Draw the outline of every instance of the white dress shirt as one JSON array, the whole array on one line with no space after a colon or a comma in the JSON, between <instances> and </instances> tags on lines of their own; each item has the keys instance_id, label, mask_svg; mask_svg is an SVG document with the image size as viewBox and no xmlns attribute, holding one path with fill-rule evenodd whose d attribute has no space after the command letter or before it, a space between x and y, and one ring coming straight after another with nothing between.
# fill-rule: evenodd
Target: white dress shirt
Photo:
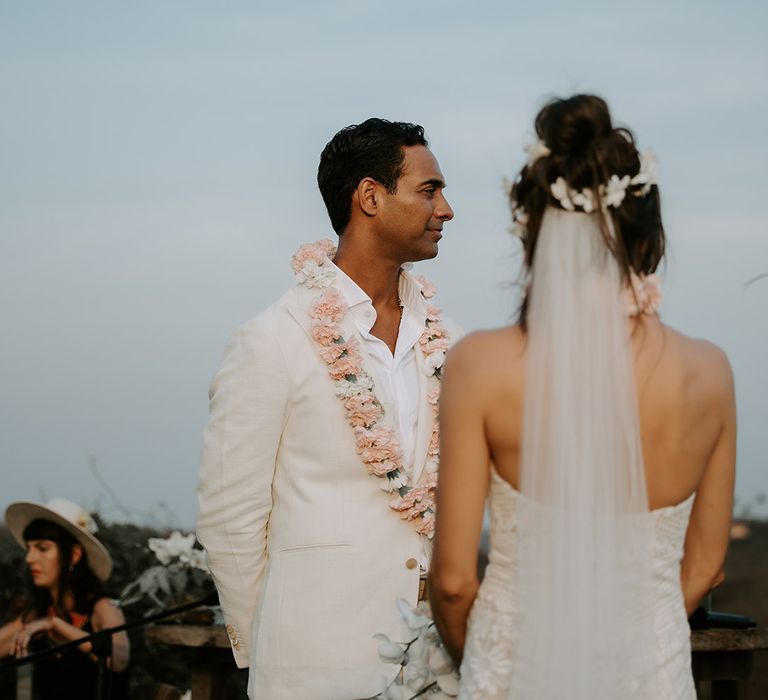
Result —
<instances>
[{"instance_id":1,"label":"white dress shirt","mask_svg":"<svg viewBox=\"0 0 768 700\"><path fill-rule=\"evenodd\" d=\"M415 354L417 343L424 329L426 320L426 303L417 287L410 278L400 275L399 294L403 309L394 355L385 342L370 333L378 317L370 298L342 269L337 268L336 286L342 294L349 308L350 313L364 341L364 349L368 355L375 386L374 390L386 413L392 416L404 455L403 462L408 475L412 475L419 402L419 380Z\"/></svg>"},{"instance_id":2,"label":"white dress shirt","mask_svg":"<svg viewBox=\"0 0 768 700\"><path fill-rule=\"evenodd\" d=\"M363 340L363 347L370 360L369 366L374 379L374 390L387 415L392 416L403 453L403 463L409 477L413 476L416 432L420 396L418 369L416 361L416 346L425 326L427 314L427 304L421 293L420 286L406 275L400 275L398 295L403 308L394 355L385 342L370 333L378 317L370 298L351 278L335 265L337 273L335 285L339 290L347 303L351 315ZM427 571L429 559L427 548L422 541L420 561L422 572Z\"/></svg>"}]
</instances>

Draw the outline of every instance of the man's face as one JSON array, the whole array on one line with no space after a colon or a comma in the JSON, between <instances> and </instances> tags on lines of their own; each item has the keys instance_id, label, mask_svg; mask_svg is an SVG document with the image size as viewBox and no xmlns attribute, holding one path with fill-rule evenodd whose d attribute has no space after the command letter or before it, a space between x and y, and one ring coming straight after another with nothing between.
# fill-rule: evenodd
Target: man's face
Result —
<instances>
[{"instance_id":1,"label":"man's face","mask_svg":"<svg viewBox=\"0 0 768 700\"><path fill-rule=\"evenodd\" d=\"M393 258L405 262L434 258L438 253L438 242L442 236L443 224L453 218L453 212L443 193L445 185L444 177L434 156L426 146L416 145L403 148L404 158L402 173L394 193L389 193L382 187L383 196L379 198L380 206L378 218L378 241L384 248L384 252Z\"/></svg>"}]
</instances>

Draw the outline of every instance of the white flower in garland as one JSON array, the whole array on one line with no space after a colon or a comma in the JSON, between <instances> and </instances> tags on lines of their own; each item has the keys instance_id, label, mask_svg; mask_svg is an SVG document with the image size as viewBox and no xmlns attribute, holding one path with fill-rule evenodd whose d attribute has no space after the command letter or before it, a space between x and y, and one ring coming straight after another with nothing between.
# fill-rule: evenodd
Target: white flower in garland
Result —
<instances>
[{"instance_id":1,"label":"white flower in garland","mask_svg":"<svg viewBox=\"0 0 768 700\"><path fill-rule=\"evenodd\" d=\"M297 280L308 287L313 288L325 288L333 284L335 277L334 271L328 267L319 265L315 262L310 260L305 263L301 269L296 275Z\"/></svg>"},{"instance_id":2,"label":"white flower in garland","mask_svg":"<svg viewBox=\"0 0 768 700\"><path fill-rule=\"evenodd\" d=\"M441 350L428 354L425 358L425 362L424 371L427 376L431 376L437 373L442 367L444 363L446 355L446 352Z\"/></svg>"},{"instance_id":3,"label":"white flower in garland","mask_svg":"<svg viewBox=\"0 0 768 700\"><path fill-rule=\"evenodd\" d=\"M367 373L362 371L357 375L355 375L355 380L351 381L346 379L341 379L336 382L335 392L338 397L343 398L348 398L365 393L373 389L373 378Z\"/></svg>"}]
</instances>

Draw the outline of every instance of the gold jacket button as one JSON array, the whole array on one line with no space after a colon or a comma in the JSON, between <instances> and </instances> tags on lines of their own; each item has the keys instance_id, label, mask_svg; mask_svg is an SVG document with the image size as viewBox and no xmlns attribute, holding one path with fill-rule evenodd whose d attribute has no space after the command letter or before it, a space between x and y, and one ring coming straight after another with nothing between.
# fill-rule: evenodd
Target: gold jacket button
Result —
<instances>
[{"instance_id":1,"label":"gold jacket button","mask_svg":"<svg viewBox=\"0 0 768 700\"><path fill-rule=\"evenodd\" d=\"M407 568L411 570L416 568L418 565L418 561L414 558L410 558L405 562L406 568Z\"/></svg>"}]
</instances>

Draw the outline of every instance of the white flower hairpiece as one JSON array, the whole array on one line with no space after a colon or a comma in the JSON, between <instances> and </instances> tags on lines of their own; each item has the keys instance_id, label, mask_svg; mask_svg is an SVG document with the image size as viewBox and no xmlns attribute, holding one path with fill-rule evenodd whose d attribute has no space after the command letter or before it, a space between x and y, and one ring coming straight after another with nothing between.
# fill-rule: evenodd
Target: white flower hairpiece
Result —
<instances>
[{"instance_id":1,"label":"white flower hairpiece","mask_svg":"<svg viewBox=\"0 0 768 700\"><path fill-rule=\"evenodd\" d=\"M657 171L658 167L658 162L654 154L650 149L640 154L640 168L638 173L632 177L625 175L621 177L613 173L605 185L600 185L598 190L604 210L609 207L618 208L624 200L630 187L641 187L628 193L638 197L646 196L650 192L651 186L658 183ZM554 198L558 200L563 208L568 211L573 211L579 206L585 213L590 213L596 209L596 197L592 189L586 188L579 190L571 189L563 177L558 177L550 186L550 190Z\"/></svg>"},{"instance_id":2,"label":"white flower hairpiece","mask_svg":"<svg viewBox=\"0 0 768 700\"><path fill-rule=\"evenodd\" d=\"M658 184L658 160L652 149L647 149L640 154L640 171L631 180L631 185L642 185L641 189L634 194L637 196L645 196L650 190L652 185Z\"/></svg>"},{"instance_id":3,"label":"white flower hairpiece","mask_svg":"<svg viewBox=\"0 0 768 700\"><path fill-rule=\"evenodd\" d=\"M532 166L539 158L546 157L551 154L551 149L540 139L536 141L525 145L524 148L525 152L529 155L528 167Z\"/></svg>"},{"instance_id":4,"label":"white flower hairpiece","mask_svg":"<svg viewBox=\"0 0 768 700\"><path fill-rule=\"evenodd\" d=\"M513 235L521 239L525 238L527 234L527 229L529 217L523 206L517 206L512 209L512 224L510 231Z\"/></svg>"}]
</instances>

